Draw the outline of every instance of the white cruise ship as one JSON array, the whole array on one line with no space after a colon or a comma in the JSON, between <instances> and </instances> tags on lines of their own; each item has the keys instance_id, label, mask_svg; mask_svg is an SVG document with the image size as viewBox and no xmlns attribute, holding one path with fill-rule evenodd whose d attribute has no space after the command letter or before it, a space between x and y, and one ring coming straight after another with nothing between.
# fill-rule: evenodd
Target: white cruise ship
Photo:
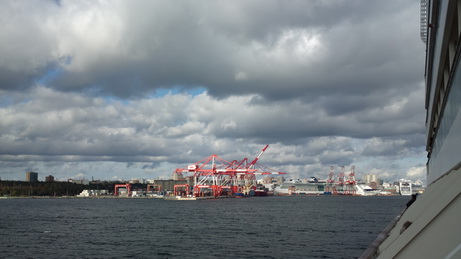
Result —
<instances>
[{"instance_id":1,"label":"white cruise ship","mask_svg":"<svg viewBox=\"0 0 461 259\"><path fill-rule=\"evenodd\" d=\"M377 238L364 253L360 258L461 258L461 105L461 59L460 55L461 43L461 0L421 0L421 38L426 45L425 81L426 85L426 101L427 165L427 180L428 186L423 194L418 196L415 202L391 223Z\"/></svg>"},{"instance_id":2,"label":"white cruise ship","mask_svg":"<svg viewBox=\"0 0 461 259\"><path fill-rule=\"evenodd\" d=\"M381 194L381 190L373 189L368 185L366 184L362 184L360 183L356 185L357 190L356 194L358 195L367 196L374 196L379 195Z\"/></svg>"},{"instance_id":3,"label":"white cruise ship","mask_svg":"<svg viewBox=\"0 0 461 259\"><path fill-rule=\"evenodd\" d=\"M399 182L399 190L400 194L404 196L408 196L412 194L412 182L408 180L402 179Z\"/></svg>"}]
</instances>

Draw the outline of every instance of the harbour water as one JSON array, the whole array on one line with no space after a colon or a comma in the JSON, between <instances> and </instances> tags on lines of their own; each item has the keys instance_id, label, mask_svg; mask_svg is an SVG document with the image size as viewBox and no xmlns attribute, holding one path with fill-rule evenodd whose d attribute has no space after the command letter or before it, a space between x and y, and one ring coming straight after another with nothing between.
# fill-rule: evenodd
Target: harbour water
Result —
<instances>
[{"instance_id":1,"label":"harbour water","mask_svg":"<svg viewBox=\"0 0 461 259\"><path fill-rule=\"evenodd\" d=\"M226 199L191 201L167 201L160 199L29 199L0 199L0 254L2 258L357 258L396 215L405 207L408 197L295 196L289 197L274 196L237 199Z\"/></svg>"}]
</instances>

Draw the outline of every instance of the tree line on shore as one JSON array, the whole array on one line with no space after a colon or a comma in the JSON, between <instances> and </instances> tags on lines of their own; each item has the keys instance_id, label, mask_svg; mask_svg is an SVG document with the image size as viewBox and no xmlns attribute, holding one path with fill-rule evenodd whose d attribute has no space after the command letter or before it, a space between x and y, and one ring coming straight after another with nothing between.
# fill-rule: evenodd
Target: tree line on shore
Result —
<instances>
[{"instance_id":1,"label":"tree line on shore","mask_svg":"<svg viewBox=\"0 0 461 259\"><path fill-rule=\"evenodd\" d=\"M88 185L79 184L70 182L35 182L13 181L0 181L0 196L12 196L16 197L39 196L74 196L80 194L84 189L91 190L107 190L112 193L114 189L114 185L122 182L107 182L91 183ZM147 188L141 184L140 184L135 184L134 188Z\"/></svg>"}]
</instances>

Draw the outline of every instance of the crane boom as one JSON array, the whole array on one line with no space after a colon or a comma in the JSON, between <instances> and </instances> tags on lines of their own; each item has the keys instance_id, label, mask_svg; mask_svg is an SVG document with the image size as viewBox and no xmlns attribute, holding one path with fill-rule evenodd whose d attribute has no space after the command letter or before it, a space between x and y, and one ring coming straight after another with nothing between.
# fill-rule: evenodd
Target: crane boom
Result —
<instances>
[{"instance_id":1,"label":"crane boom","mask_svg":"<svg viewBox=\"0 0 461 259\"><path fill-rule=\"evenodd\" d=\"M266 145L261 151L255 159L249 164L248 169L251 169L256 163L260 157L265 151L268 147L270 145Z\"/></svg>"}]
</instances>

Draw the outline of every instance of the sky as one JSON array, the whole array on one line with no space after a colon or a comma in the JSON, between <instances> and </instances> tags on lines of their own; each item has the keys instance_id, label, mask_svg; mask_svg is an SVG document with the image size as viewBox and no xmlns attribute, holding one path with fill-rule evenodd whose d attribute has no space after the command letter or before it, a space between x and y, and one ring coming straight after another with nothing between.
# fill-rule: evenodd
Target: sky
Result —
<instances>
[{"instance_id":1,"label":"sky","mask_svg":"<svg viewBox=\"0 0 461 259\"><path fill-rule=\"evenodd\" d=\"M52 174L58 180L76 179L127 180L135 178L152 179L169 179L174 170L215 154L229 161L255 157L265 145L270 145L258 162L293 178L327 178L331 165L337 174L343 165L347 173L354 164L356 177L364 179L366 174L375 174L381 179L392 182L402 178L425 181L426 175L424 80L425 45L419 38L419 1L311 0L233 0L164 1L158 0L102 1L0 0L0 160L0 179L25 180L25 171L39 172L39 181Z\"/></svg>"}]
</instances>

